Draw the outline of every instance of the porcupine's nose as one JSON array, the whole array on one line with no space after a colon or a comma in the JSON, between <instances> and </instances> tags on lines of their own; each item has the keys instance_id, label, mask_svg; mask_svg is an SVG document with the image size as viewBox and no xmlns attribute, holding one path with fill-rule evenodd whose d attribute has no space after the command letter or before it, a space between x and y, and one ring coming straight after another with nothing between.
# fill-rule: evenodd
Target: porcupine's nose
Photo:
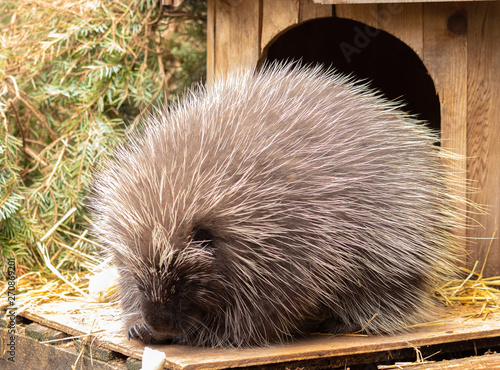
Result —
<instances>
[{"instance_id":1,"label":"porcupine's nose","mask_svg":"<svg viewBox=\"0 0 500 370\"><path fill-rule=\"evenodd\" d=\"M182 327L170 317L170 318L166 317L163 315L148 315L145 319L146 325L154 332L170 336L170 337L174 337L182 333L183 331Z\"/></svg>"},{"instance_id":2,"label":"porcupine's nose","mask_svg":"<svg viewBox=\"0 0 500 370\"><path fill-rule=\"evenodd\" d=\"M183 330L180 322L172 312L172 308L161 304L149 302L143 306L143 318L148 328L155 332L168 335L173 337L174 336L181 334Z\"/></svg>"}]
</instances>

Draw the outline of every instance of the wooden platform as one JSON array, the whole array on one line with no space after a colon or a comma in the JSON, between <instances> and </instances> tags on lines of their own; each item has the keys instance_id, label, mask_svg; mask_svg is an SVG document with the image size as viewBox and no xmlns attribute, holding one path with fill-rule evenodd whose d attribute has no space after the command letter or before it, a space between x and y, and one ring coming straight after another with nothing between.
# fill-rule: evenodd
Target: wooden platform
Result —
<instances>
[{"instance_id":1,"label":"wooden platform","mask_svg":"<svg viewBox=\"0 0 500 370\"><path fill-rule=\"evenodd\" d=\"M167 358L167 367L174 369L214 369L252 366L273 364L277 366L291 364L298 365L304 362L325 361L331 365L349 363L350 358L356 357L359 364L360 358L377 358L377 354L392 352L396 361L399 353L406 350L410 354L415 348L459 343L485 340L489 338L500 347L500 314L492 315L485 319L463 319L464 310L450 309L444 312L445 319L437 325L422 326L409 333L394 335L360 336L343 336L315 335L287 345L278 345L268 348L246 349L208 349L174 345L150 346L165 353ZM125 336L119 333L118 320L120 313L117 309L97 309L91 305L82 306L80 302L72 303L54 303L46 304L35 312L25 312L20 315L39 324L76 336L96 331L93 346L106 348L124 355L140 359L144 348L142 344L136 341L128 341ZM43 309L47 313L40 313Z\"/></svg>"}]
</instances>

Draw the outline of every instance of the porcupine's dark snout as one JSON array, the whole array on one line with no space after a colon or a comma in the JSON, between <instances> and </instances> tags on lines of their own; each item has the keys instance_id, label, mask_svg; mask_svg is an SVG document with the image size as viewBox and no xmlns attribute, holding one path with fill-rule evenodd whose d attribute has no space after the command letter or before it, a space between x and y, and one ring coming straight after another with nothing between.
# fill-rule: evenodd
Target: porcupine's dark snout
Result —
<instances>
[{"instance_id":1,"label":"porcupine's dark snout","mask_svg":"<svg viewBox=\"0 0 500 370\"><path fill-rule=\"evenodd\" d=\"M146 299L142 304L142 315L143 321L131 327L128 332L129 339L140 339L147 343L155 343L172 341L181 334L191 331L194 327L195 317L188 314L192 311L187 306L185 312L180 311L178 307L176 308L172 302L163 303L161 302L152 302Z\"/></svg>"},{"instance_id":2,"label":"porcupine's dark snout","mask_svg":"<svg viewBox=\"0 0 500 370\"><path fill-rule=\"evenodd\" d=\"M182 320L175 314L171 304L161 305L162 304L147 303L143 309L143 316L145 324L148 328L154 328L154 331L172 337L174 337L182 333L182 324L186 325L185 320Z\"/></svg>"}]
</instances>

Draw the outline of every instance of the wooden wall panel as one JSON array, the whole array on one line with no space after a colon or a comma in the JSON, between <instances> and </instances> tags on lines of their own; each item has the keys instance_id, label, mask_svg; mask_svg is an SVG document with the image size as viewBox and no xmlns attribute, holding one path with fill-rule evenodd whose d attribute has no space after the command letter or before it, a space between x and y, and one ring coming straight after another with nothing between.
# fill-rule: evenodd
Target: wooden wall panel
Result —
<instances>
[{"instance_id":1,"label":"wooden wall panel","mask_svg":"<svg viewBox=\"0 0 500 370\"><path fill-rule=\"evenodd\" d=\"M301 0L300 3L299 19L299 23L305 22L305 21L318 18L331 17L333 14L333 7L330 5L323 5L317 4L312 0Z\"/></svg>"},{"instance_id":2,"label":"wooden wall panel","mask_svg":"<svg viewBox=\"0 0 500 370\"><path fill-rule=\"evenodd\" d=\"M372 27L378 28L378 17L377 12L378 8L377 4L363 4L347 5L341 4L343 5L335 5L335 15L340 18L350 19L364 23Z\"/></svg>"},{"instance_id":3,"label":"wooden wall panel","mask_svg":"<svg viewBox=\"0 0 500 370\"><path fill-rule=\"evenodd\" d=\"M458 3L425 3L424 8L424 35L423 60L433 80L440 99L441 109L441 146L461 157L450 162L453 174L457 183L455 189L457 196L466 197L466 185L467 125L467 35L466 30L457 27L452 33L448 27L450 17L458 17L464 14L466 5ZM462 215L462 222L465 223L465 209ZM465 237L465 232L460 231L459 234ZM459 24L461 18L456 18ZM465 249L464 251L464 263L465 261Z\"/></svg>"},{"instance_id":4,"label":"wooden wall panel","mask_svg":"<svg viewBox=\"0 0 500 370\"><path fill-rule=\"evenodd\" d=\"M481 266L486 255L490 240L500 220L500 2L470 4L467 9L468 19L468 86L467 112L468 130L467 150L468 162L468 175L471 180L471 186L477 190L471 191L470 198L475 202L486 206L487 213L482 215L471 215L476 222L471 222L470 237L470 265L478 260ZM485 270L485 276L500 276L500 236L497 231L496 239L493 243Z\"/></svg>"},{"instance_id":5,"label":"wooden wall panel","mask_svg":"<svg viewBox=\"0 0 500 370\"><path fill-rule=\"evenodd\" d=\"M262 25L262 29L261 48L265 48L273 38L289 29L293 25L299 24L299 16L300 4L299 0L263 0Z\"/></svg>"},{"instance_id":6,"label":"wooden wall panel","mask_svg":"<svg viewBox=\"0 0 500 370\"><path fill-rule=\"evenodd\" d=\"M260 0L215 0L212 7L214 23L213 27L214 31L213 52L213 64L208 71L207 79L210 81L214 75L220 74L224 75L234 67L253 67L258 59L260 50Z\"/></svg>"},{"instance_id":7,"label":"wooden wall panel","mask_svg":"<svg viewBox=\"0 0 500 370\"><path fill-rule=\"evenodd\" d=\"M225 74L232 67L256 67L266 48L272 40L287 30L305 21L312 19L332 16L332 6L315 4L312 0L208 0L207 38L207 82L209 83L217 73Z\"/></svg>"}]
</instances>

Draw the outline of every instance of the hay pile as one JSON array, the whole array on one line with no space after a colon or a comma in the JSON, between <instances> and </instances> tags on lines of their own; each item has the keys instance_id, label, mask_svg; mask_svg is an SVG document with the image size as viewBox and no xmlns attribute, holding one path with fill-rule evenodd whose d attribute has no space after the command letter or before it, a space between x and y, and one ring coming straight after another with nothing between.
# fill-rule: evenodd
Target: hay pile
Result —
<instances>
[{"instance_id":1,"label":"hay pile","mask_svg":"<svg viewBox=\"0 0 500 370\"><path fill-rule=\"evenodd\" d=\"M474 265L471 271L460 266L461 271L467 274L466 279L455 279L442 286L437 292L448 306L460 305L478 308L466 316L469 318L477 318L482 317L483 321L492 313L496 313L500 312L500 276L492 277L484 277L483 275L488 259L492 244L496 234L496 229L491 239L484 262L479 272L477 272L478 260Z\"/></svg>"}]
</instances>

